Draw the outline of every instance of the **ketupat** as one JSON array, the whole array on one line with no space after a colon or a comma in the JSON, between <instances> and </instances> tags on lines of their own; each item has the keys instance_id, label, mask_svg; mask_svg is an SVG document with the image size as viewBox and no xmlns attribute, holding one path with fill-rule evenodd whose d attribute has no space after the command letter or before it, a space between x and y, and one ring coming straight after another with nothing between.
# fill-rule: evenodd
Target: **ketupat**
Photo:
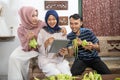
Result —
<instances>
[{"instance_id":1,"label":"ketupat","mask_svg":"<svg viewBox=\"0 0 120 80\"><path fill-rule=\"evenodd\" d=\"M85 73L82 80L91 80L89 78L89 74L87 73Z\"/></svg>"},{"instance_id":2,"label":"ketupat","mask_svg":"<svg viewBox=\"0 0 120 80\"><path fill-rule=\"evenodd\" d=\"M73 40L72 43L74 49L75 55L77 58L78 56L78 43L77 38ZM83 40L81 46L83 47L87 45L89 43L85 40Z\"/></svg>"},{"instance_id":3,"label":"ketupat","mask_svg":"<svg viewBox=\"0 0 120 80\"><path fill-rule=\"evenodd\" d=\"M116 78L113 80L120 80L120 78Z\"/></svg>"},{"instance_id":4,"label":"ketupat","mask_svg":"<svg viewBox=\"0 0 120 80\"><path fill-rule=\"evenodd\" d=\"M34 80L41 80L39 79L35 77L34 76Z\"/></svg>"},{"instance_id":5,"label":"ketupat","mask_svg":"<svg viewBox=\"0 0 120 80\"><path fill-rule=\"evenodd\" d=\"M54 76L50 76L49 75L48 80L56 80L56 77Z\"/></svg>"},{"instance_id":6,"label":"ketupat","mask_svg":"<svg viewBox=\"0 0 120 80\"><path fill-rule=\"evenodd\" d=\"M94 78L96 80L102 80L102 78L100 74L96 74L98 73L95 71L93 72Z\"/></svg>"},{"instance_id":7,"label":"ketupat","mask_svg":"<svg viewBox=\"0 0 120 80\"><path fill-rule=\"evenodd\" d=\"M42 80L75 80L75 77L69 76L71 75L63 74L57 74L59 75L51 76L50 76Z\"/></svg>"},{"instance_id":8,"label":"ketupat","mask_svg":"<svg viewBox=\"0 0 120 80\"><path fill-rule=\"evenodd\" d=\"M32 48L36 48L37 46L37 42L35 38L34 37L31 41L30 39L29 46Z\"/></svg>"},{"instance_id":9,"label":"ketupat","mask_svg":"<svg viewBox=\"0 0 120 80\"><path fill-rule=\"evenodd\" d=\"M98 73L94 71L94 72L85 73L82 80L102 80L102 78L100 74L96 74Z\"/></svg>"},{"instance_id":10,"label":"ketupat","mask_svg":"<svg viewBox=\"0 0 120 80\"><path fill-rule=\"evenodd\" d=\"M57 75L56 76L57 80L73 80L72 77L72 76L65 74L59 74Z\"/></svg>"},{"instance_id":11,"label":"ketupat","mask_svg":"<svg viewBox=\"0 0 120 80\"><path fill-rule=\"evenodd\" d=\"M89 72L89 78L90 80L94 80L94 76L92 72Z\"/></svg>"},{"instance_id":12,"label":"ketupat","mask_svg":"<svg viewBox=\"0 0 120 80\"><path fill-rule=\"evenodd\" d=\"M78 43L77 38L73 40L72 43L74 49L75 55L77 58L78 56Z\"/></svg>"},{"instance_id":13,"label":"ketupat","mask_svg":"<svg viewBox=\"0 0 120 80\"><path fill-rule=\"evenodd\" d=\"M83 47L87 45L89 43L85 40L83 40L81 45L83 46Z\"/></svg>"}]
</instances>

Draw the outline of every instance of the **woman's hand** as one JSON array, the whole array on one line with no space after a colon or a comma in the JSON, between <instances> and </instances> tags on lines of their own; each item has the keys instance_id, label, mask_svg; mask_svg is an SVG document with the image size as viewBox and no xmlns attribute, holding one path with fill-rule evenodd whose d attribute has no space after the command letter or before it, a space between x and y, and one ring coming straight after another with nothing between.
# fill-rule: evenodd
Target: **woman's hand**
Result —
<instances>
[{"instance_id":1,"label":"woman's hand","mask_svg":"<svg viewBox=\"0 0 120 80\"><path fill-rule=\"evenodd\" d=\"M47 39L44 44L45 48L49 47L47 46L50 45L53 43L54 39L54 37L51 37Z\"/></svg>"},{"instance_id":2,"label":"woman's hand","mask_svg":"<svg viewBox=\"0 0 120 80\"><path fill-rule=\"evenodd\" d=\"M26 36L27 36L27 40L28 38L29 40L33 38L34 36L35 38L35 34L32 32L28 32Z\"/></svg>"},{"instance_id":3,"label":"woman's hand","mask_svg":"<svg viewBox=\"0 0 120 80\"><path fill-rule=\"evenodd\" d=\"M63 32L62 36L65 36L67 33L67 31L65 27L62 27L61 30L62 34Z\"/></svg>"},{"instance_id":4,"label":"woman's hand","mask_svg":"<svg viewBox=\"0 0 120 80\"><path fill-rule=\"evenodd\" d=\"M59 50L59 54L63 56L67 55L68 53L68 49L67 48L63 48Z\"/></svg>"}]
</instances>

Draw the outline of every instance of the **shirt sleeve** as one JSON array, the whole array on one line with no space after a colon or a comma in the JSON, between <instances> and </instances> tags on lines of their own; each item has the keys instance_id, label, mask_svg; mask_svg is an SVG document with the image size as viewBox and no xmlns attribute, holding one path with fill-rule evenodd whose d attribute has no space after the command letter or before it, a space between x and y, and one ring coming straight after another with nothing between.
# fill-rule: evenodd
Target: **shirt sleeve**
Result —
<instances>
[{"instance_id":1,"label":"shirt sleeve","mask_svg":"<svg viewBox=\"0 0 120 80\"><path fill-rule=\"evenodd\" d=\"M94 43L94 44L99 42L99 41L95 34L90 30L89 29L90 38L92 43Z\"/></svg>"},{"instance_id":2,"label":"shirt sleeve","mask_svg":"<svg viewBox=\"0 0 120 80\"><path fill-rule=\"evenodd\" d=\"M45 51L44 42L43 38L42 33L43 30L41 29L38 35L37 41L39 46L39 48L38 49L41 54L45 54Z\"/></svg>"}]
</instances>

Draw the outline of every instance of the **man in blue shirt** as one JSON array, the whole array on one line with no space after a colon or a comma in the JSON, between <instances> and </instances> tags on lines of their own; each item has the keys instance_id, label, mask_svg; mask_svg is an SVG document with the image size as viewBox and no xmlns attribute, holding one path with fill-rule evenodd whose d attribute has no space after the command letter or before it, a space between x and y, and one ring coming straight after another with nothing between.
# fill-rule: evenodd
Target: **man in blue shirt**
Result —
<instances>
[{"instance_id":1,"label":"man in blue shirt","mask_svg":"<svg viewBox=\"0 0 120 80\"><path fill-rule=\"evenodd\" d=\"M92 31L90 29L86 28L83 27L83 24L82 19L78 14L74 14L69 17L70 22L70 26L72 30L72 32L70 32L67 36L67 37L70 41L69 46L68 44L69 49L70 50L70 46L72 46L73 46L72 41L75 39L77 39L78 49L78 53L76 53L78 55L75 55L76 54L72 51L70 51L69 52L69 54L73 54L75 57L75 60L72 66L71 71L73 76L79 75L82 74L82 71L83 73L86 67L90 67L95 70L100 74L109 74L111 73L107 66L104 63L100 58L98 55L98 53L100 49L99 44L98 45L99 41ZM85 40L87 41L87 45L86 46L82 46L82 41ZM74 47L71 48L72 49Z\"/></svg>"}]
</instances>

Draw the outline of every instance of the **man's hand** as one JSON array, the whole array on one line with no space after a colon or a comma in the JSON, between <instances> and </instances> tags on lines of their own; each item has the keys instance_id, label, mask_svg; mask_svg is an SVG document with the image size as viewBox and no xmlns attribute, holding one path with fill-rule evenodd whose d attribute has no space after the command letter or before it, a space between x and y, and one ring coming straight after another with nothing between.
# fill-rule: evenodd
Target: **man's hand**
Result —
<instances>
[{"instance_id":1,"label":"man's hand","mask_svg":"<svg viewBox=\"0 0 120 80\"><path fill-rule=\"evenodd\" d=\"M87 42L89 43L85 46L84 47L84 48L89 50L92 51L90 50L95 49L99 51L100 51L100 47L99 47L98 43L94 44L91 42Z\"/></svg>"},{"instance_id":2,"label":"man's hand","mask_svg":"<svg viewBox=\"0 0 120 80\"><path fill-rule=\"evenodd\" d=\"M87 42L87 45L82 47L84 47L84 48L91 51L93 48L93 43L91 42Z\"/></svg>"},{"instance_id":3,"label":"man's hand","mask_svg":"<svg viewBox=\"0 0 120 80\"><path fill-rule=\"evenodd\" d=\"M76 38L77 40L78 46L80 46L82 44L82 40L80 38Z\"/></svg>"},{"instance_id":4,"label":"man's hand","mask_svg":"<svg viewBox=\"0 0 120 80\"><path fill-rule=\"evenodd\" d=\"M74 56L74 50L72 46L69 46L68 49L68 55L70 56Z\"/></svg>"}]
</instances>

